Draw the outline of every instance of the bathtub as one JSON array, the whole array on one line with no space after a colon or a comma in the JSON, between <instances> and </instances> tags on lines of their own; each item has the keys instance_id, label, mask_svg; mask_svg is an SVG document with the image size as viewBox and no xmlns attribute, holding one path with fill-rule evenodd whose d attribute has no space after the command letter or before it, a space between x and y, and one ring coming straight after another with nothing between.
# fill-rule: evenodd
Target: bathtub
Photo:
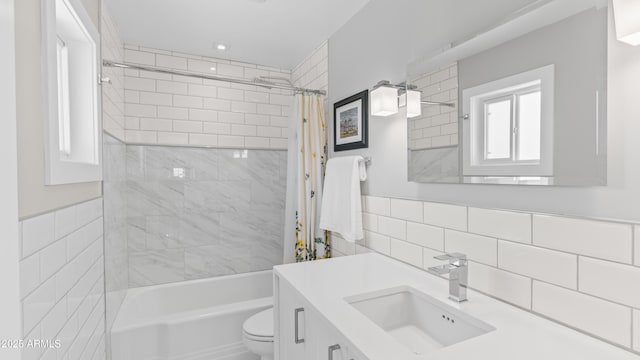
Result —
<instances>
[{"instance_id":1,"label":"bathtub","mask_svg":"<svg viewBox=\"0 0 640 360\"><path fill-rule=\"evenodd\" d=\"M111 340L112 360L255 360L259 357L249 353L242 343L242 324L250 316L273 305L272 295L273 287L272 271L268 270L259 272L130 289L125 298L111 330Z\"/></svg>"}]
</instances>

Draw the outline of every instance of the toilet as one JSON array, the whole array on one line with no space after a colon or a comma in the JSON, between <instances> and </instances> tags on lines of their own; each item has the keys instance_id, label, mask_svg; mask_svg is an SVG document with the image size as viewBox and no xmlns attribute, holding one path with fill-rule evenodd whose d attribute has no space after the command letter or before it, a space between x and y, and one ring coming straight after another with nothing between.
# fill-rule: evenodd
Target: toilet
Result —
<instances>
[{"instance_id":1,"label":"toilet","mask_svg":"<svg viewBox=\"0 0 640 360\"><path fill-rule=\"evenodd\" d=\"M274 348L274 318L273 308L269 308L254 315L247 319L243 325L243 342L250 352L254 354L259 355L261 360L273 360Z\"/></svg>"}]
</instances>

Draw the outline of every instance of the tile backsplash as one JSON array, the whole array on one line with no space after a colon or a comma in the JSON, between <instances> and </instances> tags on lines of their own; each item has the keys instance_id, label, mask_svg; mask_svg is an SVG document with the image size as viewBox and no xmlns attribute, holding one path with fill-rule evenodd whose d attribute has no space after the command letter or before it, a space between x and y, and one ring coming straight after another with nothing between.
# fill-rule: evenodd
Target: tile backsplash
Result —
<instances>
[{"instance_id":1,"label":"tile backsplash","mask_svg":"<svg viewBox=\"0 0 640 360\"><path fill-rule=\"evenodd\" d=\"M365 239L354 244L344 241L339 235L333 234L333 255L340 256L375 251L420 268L427 268L441 263L432 258L445 252L462 252L469 256L469 287L537 314L544 316L628 349L638 351L640 346L640 269L638 260L638 239L640 226L629 223L582 219L561 216L499 210L370 196L363 196L363 212Z\"/></svg>"},{"instance_id":2,"label":"tile backsplash","mask_svg":"<svg viewBox=\"0 0 640 360\"><path fill-rule=\"evenodd\" d=\"M23 319L23 340L60 340L60 348L27 348L23 350L22 360L41 359L98 360L105 358L105 337L104 277L102 199L97 199L24 220L20 222L21 232L22 258L20 262L20 273Z\"/></svg>"},{"instance_id":3,"label":"tile backsplash","mask_svg":"<svg viewBox=\"0 0 640 360\"><path fill-rule=\"evenodd\" d=\"M273 266L282 263L286 172L286 151L268 150L242 150L126 145L126 170L127 184L126 195L127 233L129 264L129 287L135 287L269 269Z\"/></svg>"}]
</instances>

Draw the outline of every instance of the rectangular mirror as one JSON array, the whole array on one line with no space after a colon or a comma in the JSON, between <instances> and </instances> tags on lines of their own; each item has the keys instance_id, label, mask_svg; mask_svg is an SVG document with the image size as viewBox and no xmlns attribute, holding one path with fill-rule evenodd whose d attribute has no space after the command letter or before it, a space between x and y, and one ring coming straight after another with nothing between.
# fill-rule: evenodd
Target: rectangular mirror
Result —
<instances>
[{"instance_id":1,"label":"rectangular mirror","mask_svg":"<svg viewBox=\"0 0 640 360\"><path fill-rule=\"evenodd\" d=\"M442 50L416 61L409 66L409 79L422 93L422 115L408 119L408 181L431 183L458 183L579 186L606 185L607 29L607 1L561 0L534 1L499 24L488 25L487 30L448 45ZM441 102L452 106L427 104L429 102Z\"/></svg>"}]
</instances>

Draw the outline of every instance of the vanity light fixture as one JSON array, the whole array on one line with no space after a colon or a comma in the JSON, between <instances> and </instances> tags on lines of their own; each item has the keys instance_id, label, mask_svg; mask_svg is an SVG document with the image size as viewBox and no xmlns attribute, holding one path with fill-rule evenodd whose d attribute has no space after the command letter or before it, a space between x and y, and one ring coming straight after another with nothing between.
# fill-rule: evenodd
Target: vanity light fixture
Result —
<instances>
[{"instance_id":1,"label":"vanity light fixture","mask_svg":"<svg viewBox=\"0 0 640 360\"><path fill-rule=\"evenodd\" d=\"M640 45L640 0L613 0L613 8L615 20L615 25L617 37L618 40L625 43L636 46Z\"/></svg>"},{"instance_id":2,"label":"vanity light fixture","mask_svg":"<svg viewBox=\"0 0 640 360\"><path fill-rule=\"evenodd\" d=\"M454 107L455 105L451 103L447 103L427 101L422 101L422 92L417 90L417 86L404 83L396 84L392 84L388 81L384 80L377 83L371 92L371 114L374 116L388 116L396 114L400 107L406 107L407 111L407 118L413 118L422 115L422 105L432 105Z\"/></svg>"},{"instance_id":3,"label":"vanity light fixture","mask_svg":"<svg viewBox=\"0 0 640 360\"><path fill-rule=\"evenodd\" d=\"M387 81L380 81L373 89L370 96L371 102L371 112L373 116L382 116L384 117L396 114L398 111L399 106L398 99L398 88L392 85Z\"/></svg>"}]
</instances>

